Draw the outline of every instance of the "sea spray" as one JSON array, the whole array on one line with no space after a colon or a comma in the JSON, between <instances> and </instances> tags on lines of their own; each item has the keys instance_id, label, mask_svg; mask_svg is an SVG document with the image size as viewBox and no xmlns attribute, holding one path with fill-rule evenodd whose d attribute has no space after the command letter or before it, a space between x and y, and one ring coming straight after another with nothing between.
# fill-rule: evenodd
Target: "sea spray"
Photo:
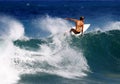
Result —
<instances>
[{"instance_id":1,"label":"sea spray","mask_svg":"<svg viewBox=\"0 0 120 84\"><path fill-rule=\"evenodd\" d=\"M114 30L120 30L120 21L116 21L112 22L108 22L103 28L103 30L107 31Z\"/></svg>"},{"instance_id":2,"label":"sea spray","mask_svg":"<svg viewBox=\"0 0 120 84\"><path fill-rule=\"evenodd\" d=\"M1 41L0 46L0 54L1 52L0 59L0 80L2 84L12 84L16 83L19 79L19 73L14 67L14 65L12 65L12 56L14 55L14 51L15 51L13 47L13 45L11 41L3 41L5 40Z\"/></svg>"},{"instance_id":3,"label":"sea spray","mask_svg":"<svg viewBox=\"0 0 120 84\"><path fill-rule=\"evenodd\" d=\"M100 32L104 32L114 30L120 30L120 21L110 21L108 22L104 25L101 27L96 27L92 30L91 31L92 33L95 32L93 33L97 32L95 33Z\"/></svg>"},{"instance_id":4,"label":"sea spray","mask_svg":"<svg viewBox=\"0 0 120 84\"><path fill-rule=\"evenodd\" d=\"M51 17L47 15L47 16L40 18L35 21L36 25L40 26L39 27L39 28L52 34L63 33L67 31L69 31L69 30L72 26L73 25L64 19L56 17Z\"/></svg>"},{"instance_id":5,"label":"sea spray","mask_svg":"<svg viewBox=\"0 0 120 84\"><path fill-rule=\"evenodd\" d=\"M0 16L1 20L0 18L0 26L1 24L0 29L1 27L0 33L1 37L7 39L15 40L20 39L24 37L24 27L20 22L16 20L11 17L5 16Z\"/></svg>"},{"instance_id":6,"label":"sea spray","mask_svg":"<svg viewBox=\"0 0 120 84\"><path fill-rule=\"evenodd\" d=\"M17 70L14 64L15 50L16 52L15 47L13 44L13 41L19 39L21 39L24 35L24 28L22 24L16 20L10 17L6 16L0 16L1 20L0 18L0 29L1 27L0 34L0 54L1 52L0 59L0 68L1 66L0 73L0 80L2 84L11 84L18 83L16 82L20 79L19 77L20 75L19 70Z\"/></svg>"}]
</instances>

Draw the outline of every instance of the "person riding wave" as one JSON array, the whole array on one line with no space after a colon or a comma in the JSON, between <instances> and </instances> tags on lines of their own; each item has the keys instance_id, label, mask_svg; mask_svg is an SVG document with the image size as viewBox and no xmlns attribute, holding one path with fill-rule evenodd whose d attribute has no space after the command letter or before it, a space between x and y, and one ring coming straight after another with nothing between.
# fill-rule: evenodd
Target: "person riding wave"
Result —
<instances>
[{"instance_id":1,"label":"person riding wave","mask_svg":"<svg viewBox=\"0 0 120 84\"><path fill-rule=\"evenodd\" d=\"M74 21L76 25L76 28L75 29L71 28L70 31L70 33L73 32L76 34L80 34L79 33L83 34L84 22L84 17L82 16L81 15L80 20L75 19L71 18L66 18L66 20Z\"/></svg>"}]
</instances>

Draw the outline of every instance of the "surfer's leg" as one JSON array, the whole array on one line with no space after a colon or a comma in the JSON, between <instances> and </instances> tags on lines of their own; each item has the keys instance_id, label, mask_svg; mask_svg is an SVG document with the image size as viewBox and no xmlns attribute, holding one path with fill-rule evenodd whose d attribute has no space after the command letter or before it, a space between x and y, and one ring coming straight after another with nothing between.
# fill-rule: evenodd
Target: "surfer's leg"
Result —
<instances>
[{"instance_id":1,"label":"surfer's leg","mask_svg":"<svg viewBox=\"0 0 120 84\"><path fill-rule=\"evenodd\" d=\"M73 32L75 33L77 31L75 29L71 29L70 32L70 33Z\"/></svg>"},{"instance_id":2,"label":"surfer's leg","mask_svg":"<svg viewBox=\"0 0 120 84\"><path fill-rule=\"evenodd\" d=\"M75 29L70 29L70 34L73 30Z\"/></svg>"},{"instance_id":3,"label":"surfer's leg","mask_svg":"<svg viewBox=\"0 0 120 84\"><path fill-rule=\"evenodd\" d=\"M70 32L70 33L73 32L76 34L80 33L81 32L77 32L75 29L71 29Z\"/></svg>"}]
</instances>

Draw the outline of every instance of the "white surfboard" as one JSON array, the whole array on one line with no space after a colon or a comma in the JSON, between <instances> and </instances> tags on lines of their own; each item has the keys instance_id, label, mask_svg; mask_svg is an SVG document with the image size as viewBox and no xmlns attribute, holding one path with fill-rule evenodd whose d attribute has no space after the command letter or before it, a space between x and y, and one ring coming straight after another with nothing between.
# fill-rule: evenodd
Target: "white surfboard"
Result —
<instances>
[{"instance_id":1,"label":"white surfboard","mask_svg":"<svg viewBox=\"0 0 120 84\"><path fill-rule=\"evenodd\" d=\"M90 27L90 24L84 24L83 33ZM72 31L71 34L77 36L81 35L81 33L77 34L74 34ZM75 30L75 27L71 27L74 28Z\"/></svg>"}]
</instances>

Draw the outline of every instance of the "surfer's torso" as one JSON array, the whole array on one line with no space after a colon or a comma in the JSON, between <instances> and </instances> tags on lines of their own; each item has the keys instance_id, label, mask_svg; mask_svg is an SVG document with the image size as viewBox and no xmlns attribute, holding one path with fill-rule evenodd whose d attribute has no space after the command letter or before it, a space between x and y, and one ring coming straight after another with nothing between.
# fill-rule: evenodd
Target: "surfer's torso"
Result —
<instances>
[{"instance_id":1,"label":"surfer's torso","mask_svg":"<svg viewBox=\"0 0 120 84\"><path fill-rule=\"evenodd\" d=\"M77 20L76 23L76 30L77 32L81 32L83 27L84 23L83 21Z\"/></svg>"}]
</instances>

